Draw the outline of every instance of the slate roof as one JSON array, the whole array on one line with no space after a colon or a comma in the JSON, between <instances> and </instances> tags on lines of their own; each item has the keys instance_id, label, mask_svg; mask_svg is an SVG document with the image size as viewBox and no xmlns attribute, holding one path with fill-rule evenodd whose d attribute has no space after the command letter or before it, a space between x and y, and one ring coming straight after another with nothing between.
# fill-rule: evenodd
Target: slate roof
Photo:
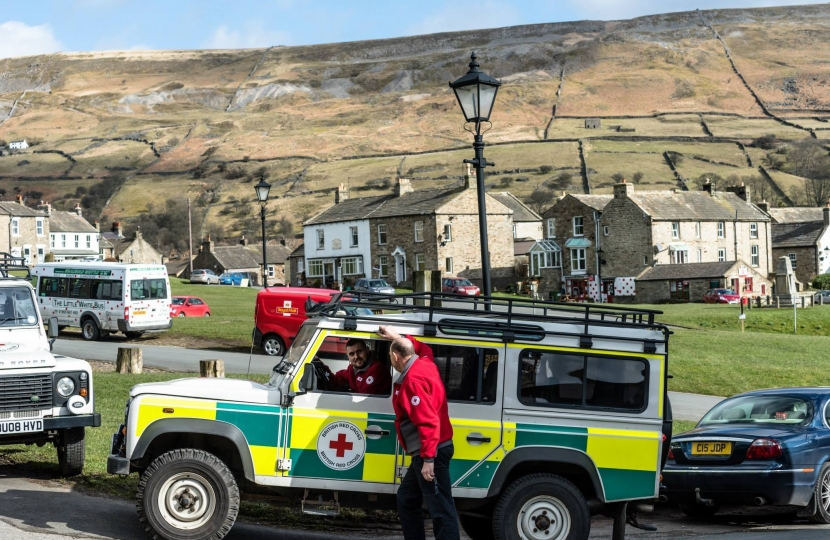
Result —
<instances>
[{"instance_id":1,"label":"slate roof","mask_svg":"<svg viewBox=\"0 0 830 540\"><path fill-rule=\"evenodd\" d=\"M74 212L60 211L53 211L49 217L49 226L50 232L55 233L80 232L81 233L98 233L94 226L81 216Z\"/></svg>"},{"instance_id":2,"label":"slate roof","mask_svg":"<svg viewBox=\"0 0 830 540\"><path fill-rule=\"evenodd\" d=\"M21 217L47 217L47 214L41 211L27 207L27 206L14 202L0 202L0 214Z\"/></svg>"},{"instance_id":3,"label":"slate roof","mask_svg":"<svg viewBox=\"0 0 830 540\"><path fill-rule=\"evenodd\" d=\"M266 254L268 260L268 264L285 264L291 252L289 248L281 244L271 245L267 245ZM262 259L261 250L261 245L250 245L246 247L255 252L255 256L257 260L257 265L259 265Z\"/></svg>"},{"instance_id":4,"label":"slate roof","mask_svg":"<svg viewBox=\"0 0 830 540\"><path fill-rule=\"evenodd\" d=\"M305 253L304 244L304 243L298 246L295 250L290 253L289 258L304 258Z\"/></svg>"},{"instance_id":5,"label":"slate roof","mask_svg":"<svg viewBox=\"0 0 830 540\"><path fill-rule=\"evenodd\" d=\"M261 254L248 247L241 245L234 245L232 246L217 246L213 248L212 254L222 267L228 270L256 268L260 266Z\"/></svg>"},{"instance_id":6,"label":"slate roof","mask_svg":"<svg viewBox=\"0 0 830 540\"><path fill-rule=\"evenodd\" d=\"M500 192L498 193L488 193L493 197L504 205L513 210L513 223L530 222L537 222L542 220L541 216L529 208L510 192Z\"/></svg>"},{"instance_id":7,"label":"slate roof","mask_svg":"<svg viewBox=\"0 0 830 540\"><path fill-rule=\"evenodd\" d=\"M817 207L788 207L786 208L770 208L769 213L774 223L801 223L815 221L823 222L823 208Z\"/></svg>"},{"instance_id":8,"label":"slate roof","mask_svg":"<svg viewBox=\"0 0 830 540\"><path fill-rule=\"evenodd\" d=\"M168 276L178 277L183 271L189 267L189 260L176 260L165 263L166 268Z\"/></svg>"},{"instance_id":9,"label":"slate roof","mask_svg":"<svg viewBox=\"0 0 830 540\"><path fill-rule=\"evenodd\" d=\"M818 242L825 228L823 220L798 223L773 223L771 226L771 239L773 248L777 248L807 246L815 246Z\"/></svg>"},{"instance_id":10,"label":"slate roof","mask_svg":"<svg viewBox=\"0 0 830 540\"><path fill-rule=\"evenodd\" d=\"M522 256L527 255L530 248L537 242L531 238L530 240L524 239L514 240L514 256Z\"/></svg>"},{"instance_id":11,"label":"slate roof","mask_svg":"<svg viewBox=\"0 0 830 540\"><path fill-rule=\"evenodd\" d=\"M613 195L596 195L574 194L570 195L584 204L597 211L602 211L609 202L613 199Z\"/></svg>"},{"instance_id":12,"label":"slate roof","mask_svg":"<svg viewBox=\"0 0 830 540\"><path fill-rule=\"evenodd\" d=\"M309 225L377 218L432 214L464 191L464 188L439 189L418 190L399 196L394 194L372 197L348 199L332 206L304 223L304 225Z\"/></svg>"},{"instance_id":13,"label":"slate roof","mask_svg":"<svg viewBox=\"0 0 830 540\"><path fill-rule=\"evenodd\" d=\"M737 264L736 261L727 261L723 262L712 262L702 263L680 264L656 265L646 270L635 279L638 281L667 280L716 278L723 277L733 266Z\"/></svg>"},{"instance_id":14,"label":"slate roof","mask_svg":"<svg viewBox=\"0 0 830 540\"><path fill-rule=\"evenodd\" d=\"M102 248L114 248L114 244L107 238L102 234L100 238L99 239L99 247Z\"/></svg>"},{"instance_id":15,"label":"slate roof","mask_svg":"<svg viewBox=\"0 0 830 540\"><path fill-rule=\"evenodd\" d=\"M755 206L744 201L734 193L717 191L711 194L701 191L653 191L649 192L634 192L628 197L634 202L647 214L656 220L679 221L683 220L698 221L730 221L736 218L740 221L769 221L769 217Z\"/></svg>"}]
</instances>

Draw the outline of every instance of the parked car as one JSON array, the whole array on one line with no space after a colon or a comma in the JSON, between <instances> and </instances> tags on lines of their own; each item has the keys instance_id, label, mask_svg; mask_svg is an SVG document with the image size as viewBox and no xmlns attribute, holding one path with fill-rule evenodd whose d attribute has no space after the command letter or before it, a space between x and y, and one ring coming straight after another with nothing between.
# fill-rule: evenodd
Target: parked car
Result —
<instances>
[{"instance_id":1,"label":"parked car","mask_svg":"<svg viewBox=\"0 0 830 540\"><path fill-rule=\"evenodd\" d=\"M220 279L212 270L208 269L194 269L190 276L190 283L216 284L220 284Z\"/></svg>"},{"instance_id":2,"label":"parked car","mask_svg":"<svg viewBox=\"0 0 830 540\"><path fill-rule=\"evenodd\" d=\"M797 507L798 515L819 523L830 523L830 402L830 388L784 388L749 392L732 397L720 403L707 413L693 430L674 437L663 473L666 497L679 504L686 515L699 516L714 515L722 504L763 506L768 505Z\"/></svg>"},{"instance_id":3,"label":"parked car","mask_svg":"<svg viewBox=\"0 0 830 540\"><path fill-rule=\"evenodd\" d=\"M475 285L467 279L456 277L442 278L442 292L451 293L473 295L480 295L480 291L479 287Z\"/></svg>"},{"instance_id":4,"label":"parked car","mask_svg":"<svg viewBox=\"0 0 830 540\"><path fill-rule=\"evenodd\" d=\"M356 281L353 291L358 292L367 292L381 294L394 294L396 290L383 279L375 279L361 278Z\"/></svg>"},{"instance_id":5,"label":"parked car","mask_svg":"<svg viewBox=\"0 0 830 540\"><path fill-rule=\"evenodd\" d=\"M815 302L823 304L830 304L830 290L820 290L815 293Z\"/></svg>"},{"instance_id":6,"label":"parked car","mask_svg":"<svg viewBox=\"0 0 830 540\"><path fill-rule=\"evenodd\" d=\"M717 289L711 289L703 295L703 302L708 303L737 304L740 302L740 295L729 289L719 288Z\"/></svg>"},{"instance_id":7,"label":"parked car","mask_svg":"<svg viewBox=\"0 0 830 540\"><path fill-rule=\"evenodd\" d=\"M226 285L241 286L244 280L246 280L246 286L250 286L251 282L250 276L245 272L225 272L219 276L219 283L222 285Z\"/></svg>"},{"instance_id":8,"label":"parked car","mask_svg":"<svg viewBox=\"0 0 830 540\"><path fill-rule=\"evenodd\" d=\"M200 298L191 296L176 296L172 298L171 307L171 317L211 317L210 309L207 303Z\"/></svg>"}]
</instances>

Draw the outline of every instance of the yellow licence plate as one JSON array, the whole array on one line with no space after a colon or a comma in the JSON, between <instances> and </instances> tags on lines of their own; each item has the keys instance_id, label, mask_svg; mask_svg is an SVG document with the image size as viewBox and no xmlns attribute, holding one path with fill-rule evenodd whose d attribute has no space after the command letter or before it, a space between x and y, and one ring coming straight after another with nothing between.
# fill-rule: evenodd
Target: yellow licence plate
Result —
<instances>
[{"instance_id":1,"label":"yellow licence plate","mask_svg":"<svg viewBox=\"0 0 830 540\"><path fill-rule=\"evenodd\" d=\"M137 310L133 311L133 314L136 315L146 315L146 310L142 310Z\"/></svg>"},{"instance_id":2,"label":"yellow licence plate","mask_svg":"<svg viewBox=\"0 0 830 540\"><path fill-rule=\"evenodd\" d=\"M730 455L732 452L732 442L694 442L691 446L691 453L694 455Z\"/></svg>"}]
</instances>

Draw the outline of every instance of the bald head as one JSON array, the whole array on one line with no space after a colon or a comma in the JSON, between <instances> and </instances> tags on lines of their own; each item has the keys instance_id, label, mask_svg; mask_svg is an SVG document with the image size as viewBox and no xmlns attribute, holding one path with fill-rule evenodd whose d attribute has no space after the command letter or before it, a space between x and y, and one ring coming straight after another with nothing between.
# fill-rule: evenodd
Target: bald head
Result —
<instances>
[{"instance_id":1,"label":"bald head","mask_svg":"<svg viewBox=\"0 0 830 540\"><path fill-rule=\"evenodd\" d=\"M392 341L389 351L390 353L390 361L394 369L399 372L403 372L409 359L415 354L414 346L410 340L402 337L398 337Z\"/></svg>"}]
</instances>

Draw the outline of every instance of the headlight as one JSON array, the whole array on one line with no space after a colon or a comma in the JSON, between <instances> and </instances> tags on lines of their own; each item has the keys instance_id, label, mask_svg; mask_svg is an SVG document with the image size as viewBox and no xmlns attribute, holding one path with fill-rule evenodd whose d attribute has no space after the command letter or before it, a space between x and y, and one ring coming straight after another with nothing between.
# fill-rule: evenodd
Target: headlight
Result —
<instances>
[{"instance_id":1,"label":"headlight","mask_svg":"<svg viewBox=\"0 0 830 540\"><path fill-rule=\"evenodd\" d=\"M69 377L63 377L58 381L57 386L57 390L60 395L64 397L68 397L74 392L75 388L75 384L73 380Z\"/></svg>"}]
</instances>

